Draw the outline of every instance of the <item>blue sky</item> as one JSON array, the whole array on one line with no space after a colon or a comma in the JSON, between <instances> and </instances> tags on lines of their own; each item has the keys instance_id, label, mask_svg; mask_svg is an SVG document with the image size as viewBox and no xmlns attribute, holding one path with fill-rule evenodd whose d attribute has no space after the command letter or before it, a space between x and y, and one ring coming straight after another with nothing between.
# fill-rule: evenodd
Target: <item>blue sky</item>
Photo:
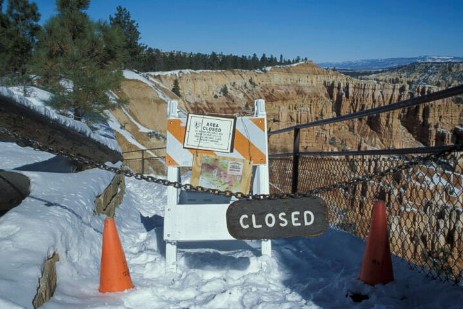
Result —
<instances>
[{"instance_id":1,"label":"blue sky","mask_svg":"<svg viewBox=\"0 0 463 309\"><path fill-rule=\"evenodd\" d=\"M247 55L266 53L278 57L281 53L286 58L305 57L316 62L357 60L362 59L420 56L424 55L447 56L463 56L463 0L281 0L92 0L88 13L92 19L108 20L110 15L114 15L119 4L130 11L132 18L138 22L141 35L141 41L151 47L167 51L175 50L189 52L209 53L213 51L226 54ZM55 13L55 0L36 0L44 22Z\"/></svg>"}]
</instances>

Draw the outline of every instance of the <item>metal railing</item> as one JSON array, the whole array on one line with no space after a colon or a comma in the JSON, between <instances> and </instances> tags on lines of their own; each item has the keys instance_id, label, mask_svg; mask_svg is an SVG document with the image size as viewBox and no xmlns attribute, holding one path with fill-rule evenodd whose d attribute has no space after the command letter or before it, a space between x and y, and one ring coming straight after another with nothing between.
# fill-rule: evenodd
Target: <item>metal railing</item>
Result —
<instances>
[{"instance_id":1,"label":"metal railing","mask_svg":"<svg viewBox=\"0 0 463 309\"><path fill-rule=\"evenodd\" d=\"M270 132L268 137L293 131L293 151L289 153L271 154L269 164L271 188L271 193L290 192L294 193L315 192L327 202L330 213L330 224L332 228L341 229L362 238L366 239L370 224L372 208L376 199L384 200L387 206L390 243L392 252L408 261L411 267L423 271L432 277L450 281L463 286L463 154L461 145L399 149L325 152L300 152L300 134L302 129L355 119L435 101L463 93L463 85L416 98L351 114L294 126Z\"/></svg>"},{"instance_id":2,"label":"metal railing","mask_svg":"<svg viewBox=\"0 0 463 309\"><path fill-rule=\"evenodd\" d=\"M463 85L461 85L430 94L391 104L349 114L298 125L274 131L268 133L268 137L275 135L293 131L294 133L293 150L292 156L293 156L293 175L291 192L296 193L297 191L299 159L301 155L300 148L300 133L302 129L330 124L344 121L357 119L378 114L409 107L455 96L463 93Z\"/></svg>"},{"instance_id":3,"label":"metal railing","mask_svg":"<svg viewBox=\"0 0 463 309\"><path fill-rule=\"evenodd\" d=\"M123 152L124 162L126 166L130 168L133 172L144 174L148 173L149 174L166 175L165 164L165 153L166 147L156 147L158 148L143 149Z\"/></svg>"}]
</instances>

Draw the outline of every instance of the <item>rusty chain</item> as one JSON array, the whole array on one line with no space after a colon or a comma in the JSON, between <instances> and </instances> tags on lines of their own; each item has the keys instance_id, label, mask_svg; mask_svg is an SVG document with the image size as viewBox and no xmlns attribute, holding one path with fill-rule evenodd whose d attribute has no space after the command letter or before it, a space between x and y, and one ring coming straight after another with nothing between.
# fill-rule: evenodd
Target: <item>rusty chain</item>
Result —
<instances>
[{"instance_id":1,"label":"rusty chain","mask_svg":"<svg viewBox=\"0 0 463 309\"><path fill-rule=\"evenodd\" d=\"M31 147L35 150L43 151L66 157L78 163L88 166L108 171L117 174L121 174L127 177L133 177L138 180L142 180L165 186L173 186L174 188L225 196L230 197L235 197L239 199L256 199L260 200L269 199L280 199L310 197L316 195L340 189L345 189L363 183L379 180L389 175L412 168L415 166L432 162L437 162L439 158L443 157L451 153L463 150L463 144L458 144L453 147L443 151L420 157L412 158L404 163L377 173L371 173L367 175L354 178L348 181L345 181L299 193L256 194L246 194L242 192L233 192L229 190L223 190L208 188L201 186L195 186L152 176L148 176L141 173L135 173L127 169L110 166L106 164L97 162L87 158L68 153L62 150L43 145L38 142L18 134L5 128L0 128L0 133L3 133L26 145Z\"/></svg>"}]
</instances>

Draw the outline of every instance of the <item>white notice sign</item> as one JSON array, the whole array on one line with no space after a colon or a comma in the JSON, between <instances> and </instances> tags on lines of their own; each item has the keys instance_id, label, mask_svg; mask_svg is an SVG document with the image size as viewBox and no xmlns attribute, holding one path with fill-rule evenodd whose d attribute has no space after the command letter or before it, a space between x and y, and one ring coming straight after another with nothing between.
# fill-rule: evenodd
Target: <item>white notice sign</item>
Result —
<instances>
[{"instance_id":1,"label":"white notice sign","mask_svg":"<svg viewBox=\"0 0 463 309\"><path fill-rule=\"evenodd\" d=\"M186 127L186 133L184 143L184 148L190 148L208 150L222 152L233 152L233 142L235 126L235 117L218 117L190 114L188 116Z\"/></svg>"}]
</instances>

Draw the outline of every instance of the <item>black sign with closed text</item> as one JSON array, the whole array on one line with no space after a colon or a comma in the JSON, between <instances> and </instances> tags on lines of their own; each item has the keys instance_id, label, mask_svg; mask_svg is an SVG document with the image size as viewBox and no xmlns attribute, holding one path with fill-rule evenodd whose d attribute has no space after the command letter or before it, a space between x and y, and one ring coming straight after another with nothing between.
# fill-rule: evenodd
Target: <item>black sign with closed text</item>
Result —
<instances>
[{"instance_id":1,"label":"black sign with closed text","mask_svg":"<svg viewBox=\"0 0 463 309\"><path fill-rule=\"evenodd\" d=\"M320 197L305 197L299 198L268 200L242 200L232 203L227 210L227 228L231 236L237 239L248 240L267 239L297 237L312 237L322 235L328 228L328 212L326 204Z\"/></svg>"}]
</instances>

